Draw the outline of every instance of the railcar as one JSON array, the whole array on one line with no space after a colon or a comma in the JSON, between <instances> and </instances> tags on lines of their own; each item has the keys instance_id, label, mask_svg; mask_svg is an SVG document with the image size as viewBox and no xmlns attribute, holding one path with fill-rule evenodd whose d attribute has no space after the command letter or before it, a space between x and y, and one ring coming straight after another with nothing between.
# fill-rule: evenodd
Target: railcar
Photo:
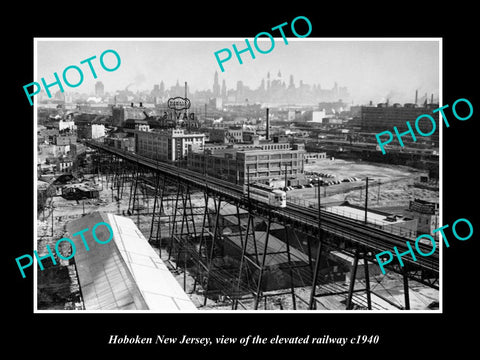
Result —
<instances>
[{"instance_id":1,"label":"railcar","mask_svg":"<svg viewBox=\"0 0 480 360\"><path fill-rule=\"evenodd\" d=\"M249 194L250 198L266 203L273 207L285 208L287 206L286 201L286 192L278 189L272 189L266 186L262 187L258 185L251 185L246 187L246 194Z\"/></svg>"}]
</instances>

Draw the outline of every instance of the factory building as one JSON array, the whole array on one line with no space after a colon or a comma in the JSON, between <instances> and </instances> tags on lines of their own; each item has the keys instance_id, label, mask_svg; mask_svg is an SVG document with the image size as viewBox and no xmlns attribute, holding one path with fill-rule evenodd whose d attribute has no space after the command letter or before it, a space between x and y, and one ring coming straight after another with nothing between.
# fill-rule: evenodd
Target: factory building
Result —
<instances>
[{"instance_id":1,"label":"factory building","mask_svg":"<svg viewBox=\"0 0 480 360\"><path fill-rule=\"evenodd\" d=\"M183 129L175 129L167 129L147 131L135 131L135 151L137 154L162 161L173 161L184 160L188 153L192 151L203 151L205 140L205 135L201 133L193 133L187 132Z\"/></svg>"},{"instance_id":2,"label":"factory building","mask_svg":"<svg viewBox=\"0 0 480 360\"><path fill-rule=\"evenodd\" d=\"M438 233L433 234L433 231L440 226L439 221L439 204L435 202L431 202L415 198L413 201L410 201L409 208L403 212L407 216L417 219L418 223L418 234L432 234L436 238L438 238Z\"/></svg>"},{"instance_id":3,"label":"factory building","mask_svg":"<svg viewBox=\"0 0 480 360\"><path fill-rule=\"evenodd\" d=\"M203 172L210 176L220 178L234 183L243 184L258 182L271 184L275 183L279 187L285 186L285 176L287 179L287 185L294 185L299 183L303 177L304 156L305 152L303 144L275 143L266 142L258 145L248 144L243 145L225 146L215 146L204 153L200 152L193 152L188 154L187 161L188 168L199 172Z\"/></svg>"},{"instance_id":4,"label":"factory building","mask_svg":"<svg viewBox=\"0 0 480 360\"><path fill-rule=\"evenodd\" d=\"M390 105L388 103L381 103L376 106L361 106L360 111L360 127L362 132L377 133L385 131L392 131L395 125L400 133L406 132L408 129L406 124L407 120L414 129L415 121L420 115L427 114L433 117L438 125L439 116L438 113L432 113L432 111L438 108L439 104L430 103L420 107L413 103L408 103L403 106L397 103ZM439 146L439 132L437 131L428 137L417 136L417 143L424 142L437 147ZM432 128L432 124L427 120L419 121L419 127L426 133L430 132ZM411 144L413 140L410 133L402 137L402 141L406 144Z\"/></svg>"}]
</instances>

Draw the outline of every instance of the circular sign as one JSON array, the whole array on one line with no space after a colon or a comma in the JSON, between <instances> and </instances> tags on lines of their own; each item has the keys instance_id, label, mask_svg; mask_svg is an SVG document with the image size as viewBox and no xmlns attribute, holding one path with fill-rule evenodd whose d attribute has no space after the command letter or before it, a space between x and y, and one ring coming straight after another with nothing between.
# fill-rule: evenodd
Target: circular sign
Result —
<instances>
[{"instance_id":1,"label":"circular sign","mask_svg":"<svg viewBox=\"0 0 480 360\"><path fill-rule=\"evenodd\" d=\"M189 109L191 105L191 101L187 98L177 97L172 98L168 99L167 105L169 109L178 110L182 110Z\"/></svg>"}]
</instances>

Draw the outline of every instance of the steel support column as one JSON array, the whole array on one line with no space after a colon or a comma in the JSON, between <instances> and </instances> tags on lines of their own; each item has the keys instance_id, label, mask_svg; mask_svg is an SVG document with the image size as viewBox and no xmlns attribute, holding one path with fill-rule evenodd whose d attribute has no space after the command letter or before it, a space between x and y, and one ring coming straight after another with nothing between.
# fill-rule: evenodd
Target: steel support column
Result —
<instances>
[{"instance_id":1,"label":"steel support column","mask_svg":"<svg viewBox=\"0 0 480 360\"><path fill-rule=\"evenodd\" d=\"M359 253L358 248L355 253L353 267L351 274L349 287L349 291L346 304L346 310L351 310L352 308L352 299L355 285L356 275L358 265L359 257Z\"/></svg>"},{"instance_id":2,"label":"steel support column","mask_svg":"<svg viewBox=\"0 0 480 360\"><path fill-rule=\"evenodd\" d=\"M310 310L316 310L316 306L315 295L318 278L318 274L320 266L320 262L322 254L323 248L323 243L319 241L319 246L318 246L316 258L315 262L315 266L313 274L312 287L310 296L309 307Z\"/></svg>"},{"instance_id":3,"label":"steel support column","mask_svg":"<svg viewBox=\"0 0 480 360\"><path fill-rule=\"evenodd\" d=\"M405 310L410 310L409 288L408 276L408 272L406 266L406 264L403 273L403 280L404 294L405 306Z\"/></svg>"},{"instance_id":4,"label":"steel support column","mask_svg":"<svg viewBox=\"0 0 480 360\"><path fill-rule=\"evenodd\" d=\"M284 228L286 244L287 252L287 257L289 269L290 282L290 286L292 298L292 305L294 310L296 310L296 301L295 294L294 279L292 265L291 260L290 245L289 238L288 229L285 223L284 224Z\"/></svg>"},{"instance_id":5,"label":"steel support column","mask_svg":"<svg viewBox=\"0 0 480 360\"><path fill-rule=\"evenodd\" d=\"M268 248L268 244L270 229L271 221L271 217L269 216L268 220L267 229L265 237L265 242L263 252L262 260L258 278L256 294L255 293L254 309L257 310L260 297L260 295L262 292L261 286L262 286L263 275L265 268L265 264Z\"/></svg>"},{"instance_id":6,"label":"steel support column","mask_svg":"<svg viewBox=\"0 0 480 360\"><path fill-rule=\"evenodd\" d=\"M240 259L239 272L237 280L236 290L235 292L237 296L240 294L240 286L242 279L243 268L247 254L246 254L249 236L250 231L253 226L253 215L251 211L251 209L249 209L248 217L247 222L247 226L245 236L243 243L242 251ZM235 302L235 309L239 308L238 307L238 298ZM247 269L247 276L248 274L248 267Z\"/></svg>"},{"instance_id":7,"label":"steel support column","mask_svg":"<svg viewBox=\"0 0 480 360\"><path fill-rule=\"evenodd\" d=\"M214 225L212 233L213 235L212 242L207 261L207 269L205 289L204 306L206 305L207 299L207 292L209 287L210 275L211 269L212 269L215 246L218 236L218 228L220 212L220 208L222 200L220 196L217 203L214 198L214 204L216 211Z\"/></svg>"},{"instance_id":8,"label":"steel support column","mask_svg":"<svg viewBox=\"0 0 480 360\"><path fill-rule=\"evenodd\" d=\"M370 310L372 309L371 302L371 292L370 285L369 270L367 257L367 253L365 251L363 255L364 269L364 271L366 287L367 307L369 311Z\"/></svg>"}]
</instances>

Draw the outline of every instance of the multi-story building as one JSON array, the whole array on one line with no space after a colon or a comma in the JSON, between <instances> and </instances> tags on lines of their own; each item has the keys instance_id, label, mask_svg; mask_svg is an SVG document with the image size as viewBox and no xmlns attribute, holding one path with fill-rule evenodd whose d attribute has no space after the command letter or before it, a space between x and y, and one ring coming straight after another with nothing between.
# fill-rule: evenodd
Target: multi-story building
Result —
<instances>
[{"instance_id":1,"label":"multi-story building","mask_svg":"<svg viewBox=\"0 0 480 360\"><path fill-rule=\"evenodd\" d=\"M135 152L135 138L133 137L127 137L125 133L120 133L116 134L113 134L105 139L104 141L106 145L119 149L131 152Z\"/></svg>"},{"instance_id":2,"label":"multi-story building","mask_svg":"<svg viewBox=\"0 0 480 360\"><path fill-rule=\"evenodd\" d=\"M418 230L417 228L419 234L430 234L437 238L438 236L438 232L434 234L432 232L439 227L439 204L435 202L431 202L415 198L414 201L410 201L408 210L403 211L406 215L418 220Z\"/></svg>"},{"instance_id":3,"label":"multi-story building","mask_svg":"<svg viewBox=\"0 0 480 360\"><path fill-rule=\"evenodd\" d=\"M439 142L439 118L438 113L432 113L432 110L438 108L438 104L427 104L421 107L412 103L401 105L397 103L390 106L386 103L382 103L375 106L362 106L360 109L360 123L361 131L366 132L377 133L390 130L393 134L393 127L396 126L399 132L402 133L408 130L406 123L407 120L414 130L416 118L423 114L427 114L433 117L437 124L437 130L429 137L416 136L417 143L423 142L427 142L434 146L438 146ZM418 123L420 128L424 133L429 133L433 127L428 120L424 120ZM402 142L411 144L413 141L411 134L408 134L402 137Z\"/></svg>"},{"instance_id":4,"label":"multi-story building","mask_svg":"<svg viewBox=\"0 0 480 360\"><path fill-rule=\"evenodd\" d=\"M101 81L97 81L95 85L95 94L97 97L101 97L104 96L104 86L102 82Z\"/></svg>"},{"instance_id":5,"label":"multi-story building","mask_svg":"<svg viewBox=\"0 0 480 360\"><path fill-rule=\"evenodd\" d=\"M188 133L181 129L161 129L163 130L141 131L135 131L135 145L136 153L153 159L157 159L163 161L173 161L184 160L190 151L203 151L205 140L205 135L200 133Z\"/></svg>"},{"instance_id":6,"label":"multi-story building","mask_svg":"<svg viewBox=\"0 0 480 360\"><path fill-rule=\"evenodd\" d=\"M132 102L131 106L116 105L112 106L111 110L112 114L112 126L122 127L127 119L143 120L146 118L145 113L146 108L142 106L135 106Z\"/></svg>"},{"instance_id":7,"label":"multi-story building","mask_svg":"<svg viewBox=\"0 0 480 360\"><path fill-rule=\"evenodd\" d=\"M304 161L303 156L305 152L303 144L275 143L270 142L256 145L250 144L241 144L228 147L217 147L213 150L212 146L206 153L196 152L188 153L187 162L188 168L199 172L203 172L210 176L219 178L239 184L256 183L254 182L267 183L275 183L280 186L285 186L285 178L287 178L287 185L298 183L299 178L303 178L303 169Z\"/></svg>"},{"instance_id":8,"label":"multi-story building","mask_svg":"<svg viewBox=\"0 0 480 360\"><path fill-rule=\"evenodd\" d=\"M73 132L73 131L77 129L77 128L74 121L72 120L60 120L58 123L58 130L61 131L67 129L68 129Z\"/></svg>"},{"instance_id":9,"label":"multi-story building","mask_svg":"<svg viewBox=\"0 0 480 360\"><path fill-rule=\"evenodd\" d=\"M77 141L77 136L74 134L60 134L62 135L55 136L54 139L54 144L57 145L66 145L75 144Z\"/></svg>"},{"instance_id":10,"label":"multi-story building","mask_svg":"<svg viewBox=\"0 0 480 360\"><path fill-rule=\"evenodd\" d=\"M80 139L95 139L100 138L105 136L105 128L104 124L95 124L84 122L78 125L77 134Z\"/></svg>"},{"instance_id":11,"label":"multi-story building","mask_svg":"<svg viewBox=\"0 0 480 360\"><path fill-rule=\"evenodd\" d=\"M215 128L211 129L209 133L209 137L210 141L220 143L239 143L243 142L243 127L239 126L236 127L232 126L228 128Z\"/></svg>"}]
</instances>

